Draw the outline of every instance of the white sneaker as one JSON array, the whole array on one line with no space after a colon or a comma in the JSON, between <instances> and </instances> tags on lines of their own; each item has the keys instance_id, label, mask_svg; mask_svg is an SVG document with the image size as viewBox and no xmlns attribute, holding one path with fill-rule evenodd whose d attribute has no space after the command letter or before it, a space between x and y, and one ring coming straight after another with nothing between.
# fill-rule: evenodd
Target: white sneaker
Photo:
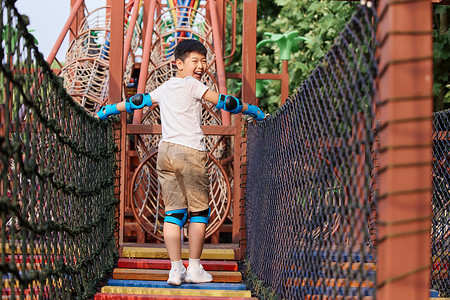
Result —
<instances>
[{"instance_id":1,"label":"white sneaker","mask_svg":"<svg viewBox=\"0 0 450 300\"><path fill-rule=\"evenodd\" d=\"M210 282L213 280L212 275L205 271L202 265L198 266L197 271L194 267L188 266L186 273L186 277L185 277L184 281L190 283L205 283Z\"/></svg>"},{"instance_id":2,"label":"white sneaker","mask_svg":"<svg viewBox=\"0 0 450 300\"><path fill-rule=\"evenodd\" d=\"M186 273L186 269L182 271L181 271L177 269L171 269L169 273L169 277L167 281L168 284L172 285L176 285L178 286L185 281Z\"/></svg>"}]
</instances>

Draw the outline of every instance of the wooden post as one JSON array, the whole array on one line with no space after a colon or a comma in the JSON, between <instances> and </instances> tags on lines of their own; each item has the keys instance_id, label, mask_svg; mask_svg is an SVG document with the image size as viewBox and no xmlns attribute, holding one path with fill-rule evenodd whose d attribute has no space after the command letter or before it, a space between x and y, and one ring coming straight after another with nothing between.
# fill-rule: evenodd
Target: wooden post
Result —
<instances>
[{"instance_id":1,"label":"wooden post","mask_svg":"<svg viewBox=\"0 0 450 300\"><path fill-rule=\"evenodd\" d=\"M245 141L241 134L242 121L236 122L236 126L234 162L234 183L233 206L233 224L232 237L233 243L237 243L240 247L237 259L242 259L245 253L246 244L244 199L245 191L241 184L246 181L246 156L246 146L243 142ZM256 104L256 98L255 94L256 86L256 32L257 10L257 0L244 1L243 8L243 13L244 17L243 22L242 65L242 97L243 101L252 104Z\"/></svg>"},{"instance_id":2,"label":"wooden post","mask_svg":"<svg viewBox=\"0 0 450 300\"><path fill-rule=\"evenodd\" d=\"M379 220L377 284L377 299L429 299L430 278L430 227L432 180L431 176L432 160L431 138L432 134L432 65L433 61L432 44L432 14L430 1L380 0L377 7L379 19L377 36L380 46L378 53L380 58L377 98L380 123L379 164L379 198L378 202Z\"/></svg>"},{"instance_id":3,"label":"wooden post","mask_svg":"<svg viewBox=\"0 0 450 300\"><path fill-rule=\"evenodd\" d=\"M109 62L109 103L117 103L122 101L122 91L123 69L124 21L125 5L124 1L111 1L110 43ZM119 221L120 223L119 236L119 245L123 245L124 219L124 211L126 187L126 142L127 138L126 131L126 114L121 114L121 132L120 147L121 151L120 156L120 213Z\"/></svg>"}]
</instances>

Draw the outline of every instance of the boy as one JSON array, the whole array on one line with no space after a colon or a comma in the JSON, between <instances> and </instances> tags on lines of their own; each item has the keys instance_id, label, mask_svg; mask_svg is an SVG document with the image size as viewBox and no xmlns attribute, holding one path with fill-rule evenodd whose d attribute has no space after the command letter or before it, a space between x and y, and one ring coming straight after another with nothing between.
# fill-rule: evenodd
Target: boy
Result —
<instances>
[{"instance_id":1,"label":"boy","mask_svg":"<svg viewBox=\"0 0 450 300\"><path fill-rule=\"evenodd\" d=\"M163 231L166 248L171 261L168 284L179 285L184 282L195 283L212 282L212 276L202 268L200 261L204 243L206 226L209 218L210 211L208 203L209 191L209 178L206 167L207 157L205 142L205 137L201 129L202 104L201 99L211 102L219 109L223 109L235 114L240 113L251 115L257 120L263 120L266 116L258 107L244 103L233 96L221 95L207 88L200 80L206 70L207 65L206 58L207 50L201 42L193 39L181 41L176 47L174 53L178 74L150 93L135 95L118 104L111 104L101 108L97 114L100 119L126 111L128 112L158 103L160 107L162 131L162 137L159 144L157 162L157 171L165 206L165 215ZM189 265L186 271L181 259L181 230L188 218L190 219L189 230Z\"/></svg>"}]
</instances>

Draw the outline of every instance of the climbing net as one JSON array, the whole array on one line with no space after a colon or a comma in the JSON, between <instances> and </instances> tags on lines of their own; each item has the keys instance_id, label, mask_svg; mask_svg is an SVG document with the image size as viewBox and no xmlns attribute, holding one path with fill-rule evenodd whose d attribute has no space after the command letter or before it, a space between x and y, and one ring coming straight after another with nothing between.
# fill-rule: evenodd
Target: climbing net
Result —
<instances>
[{"instance_id":1,"label":"climbing net","mask_svg":"<svg viewBox=\"0 0 450 300\"><path fill-rule=\"evenodd\" d=\"M375 80L378 68L375 56L376 42L374 38L376 21L376 15L373 8L358 6L357 10L335 43L306 81L301 84L297 92L273 115L263 122L248 125L246 204L248 278L262 298L276 294L285 299L321 299L326 295L333 299L337 296L350 296L353 300L375 295L375 250L377 197L375 192L376 174L374 167L375 140L374 111Z\"/></svg>"},{"instance_id":2,"label":"climbing net","mask_svg":"<svg viewBox=\"0 0 450 300\"><path fill-rule=\"evenodd\" d=\"M2 36L0 79L0 213L0 293L3 299L88 299L92 298L100 281L111 272L118 259L116 235L118 231L117 190L115 186L118 176L116 165L118 155L114 140L120 138L111 121L103 122L92 117L66 93L59 78L55 76L34 43L34 39L27 29L26 18L18 14L13 1L1 1L0 7Z\"/></svg>"},{"instance_id":3,"label":"climbing net","mask_svg":"<svg viewBox=\"0 0 450 300\"><path fill-rule=\"evenodd\" d=\"M431 288L439 291L441 297L450 297L450 277L449 273L450 257L450 160L450 146L449 142L450 138L449 134L450 130L450 111L446 110L434 113L434 118L433 123L434 127L433 138L433 192L432 205L433 215L431 245L431 262L432 266L431 275Z\"/></svg>"},{"instance_id":4,"label":"climbing net","mask_svg":"<svg viewBox=\"0 0 450 300\"><path fill-rule=\"evenodd\" d=\"M99 107L105 104L108 99L109 73L110 29L110 7L102 7L96 9L90 13L86 11L86 15L78 29L78 35L72 41L66 54L66 63L62 70L61 75L64 79L64 86L73 99L86 109L89 113L95 113ZM141 28L138 21L134 29L130 50L130 54L127 58L123 81L125 85L129 84L134 66L134 55L138 48L140 40ZM127 12L126 19L131 18ZM124 30L126 34L127 29L128 23Z\"/></svg>"}]
</instances>

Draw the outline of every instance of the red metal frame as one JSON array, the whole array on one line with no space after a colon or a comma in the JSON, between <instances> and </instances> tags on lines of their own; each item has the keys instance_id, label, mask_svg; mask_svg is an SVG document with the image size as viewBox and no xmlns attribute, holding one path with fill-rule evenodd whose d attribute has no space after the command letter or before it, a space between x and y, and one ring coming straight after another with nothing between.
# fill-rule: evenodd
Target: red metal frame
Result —
<instances>
[{"instance_id":1,"label":"red metal frame","mask_svg":"<svg viewBox=\"0 0 450 300\"><path fill-rule=\"evenodd\" d=\"M46 61L50 65L51 65L56 56L57 53L67 33L72 26L73 21L74 21L76 16L78 16L80 8L85 5L84 4L84 0L77 0L77 1L71 8L71 12L68 19L65 24L61 32L50 53Z\"/></svg>"}]
</instances>

